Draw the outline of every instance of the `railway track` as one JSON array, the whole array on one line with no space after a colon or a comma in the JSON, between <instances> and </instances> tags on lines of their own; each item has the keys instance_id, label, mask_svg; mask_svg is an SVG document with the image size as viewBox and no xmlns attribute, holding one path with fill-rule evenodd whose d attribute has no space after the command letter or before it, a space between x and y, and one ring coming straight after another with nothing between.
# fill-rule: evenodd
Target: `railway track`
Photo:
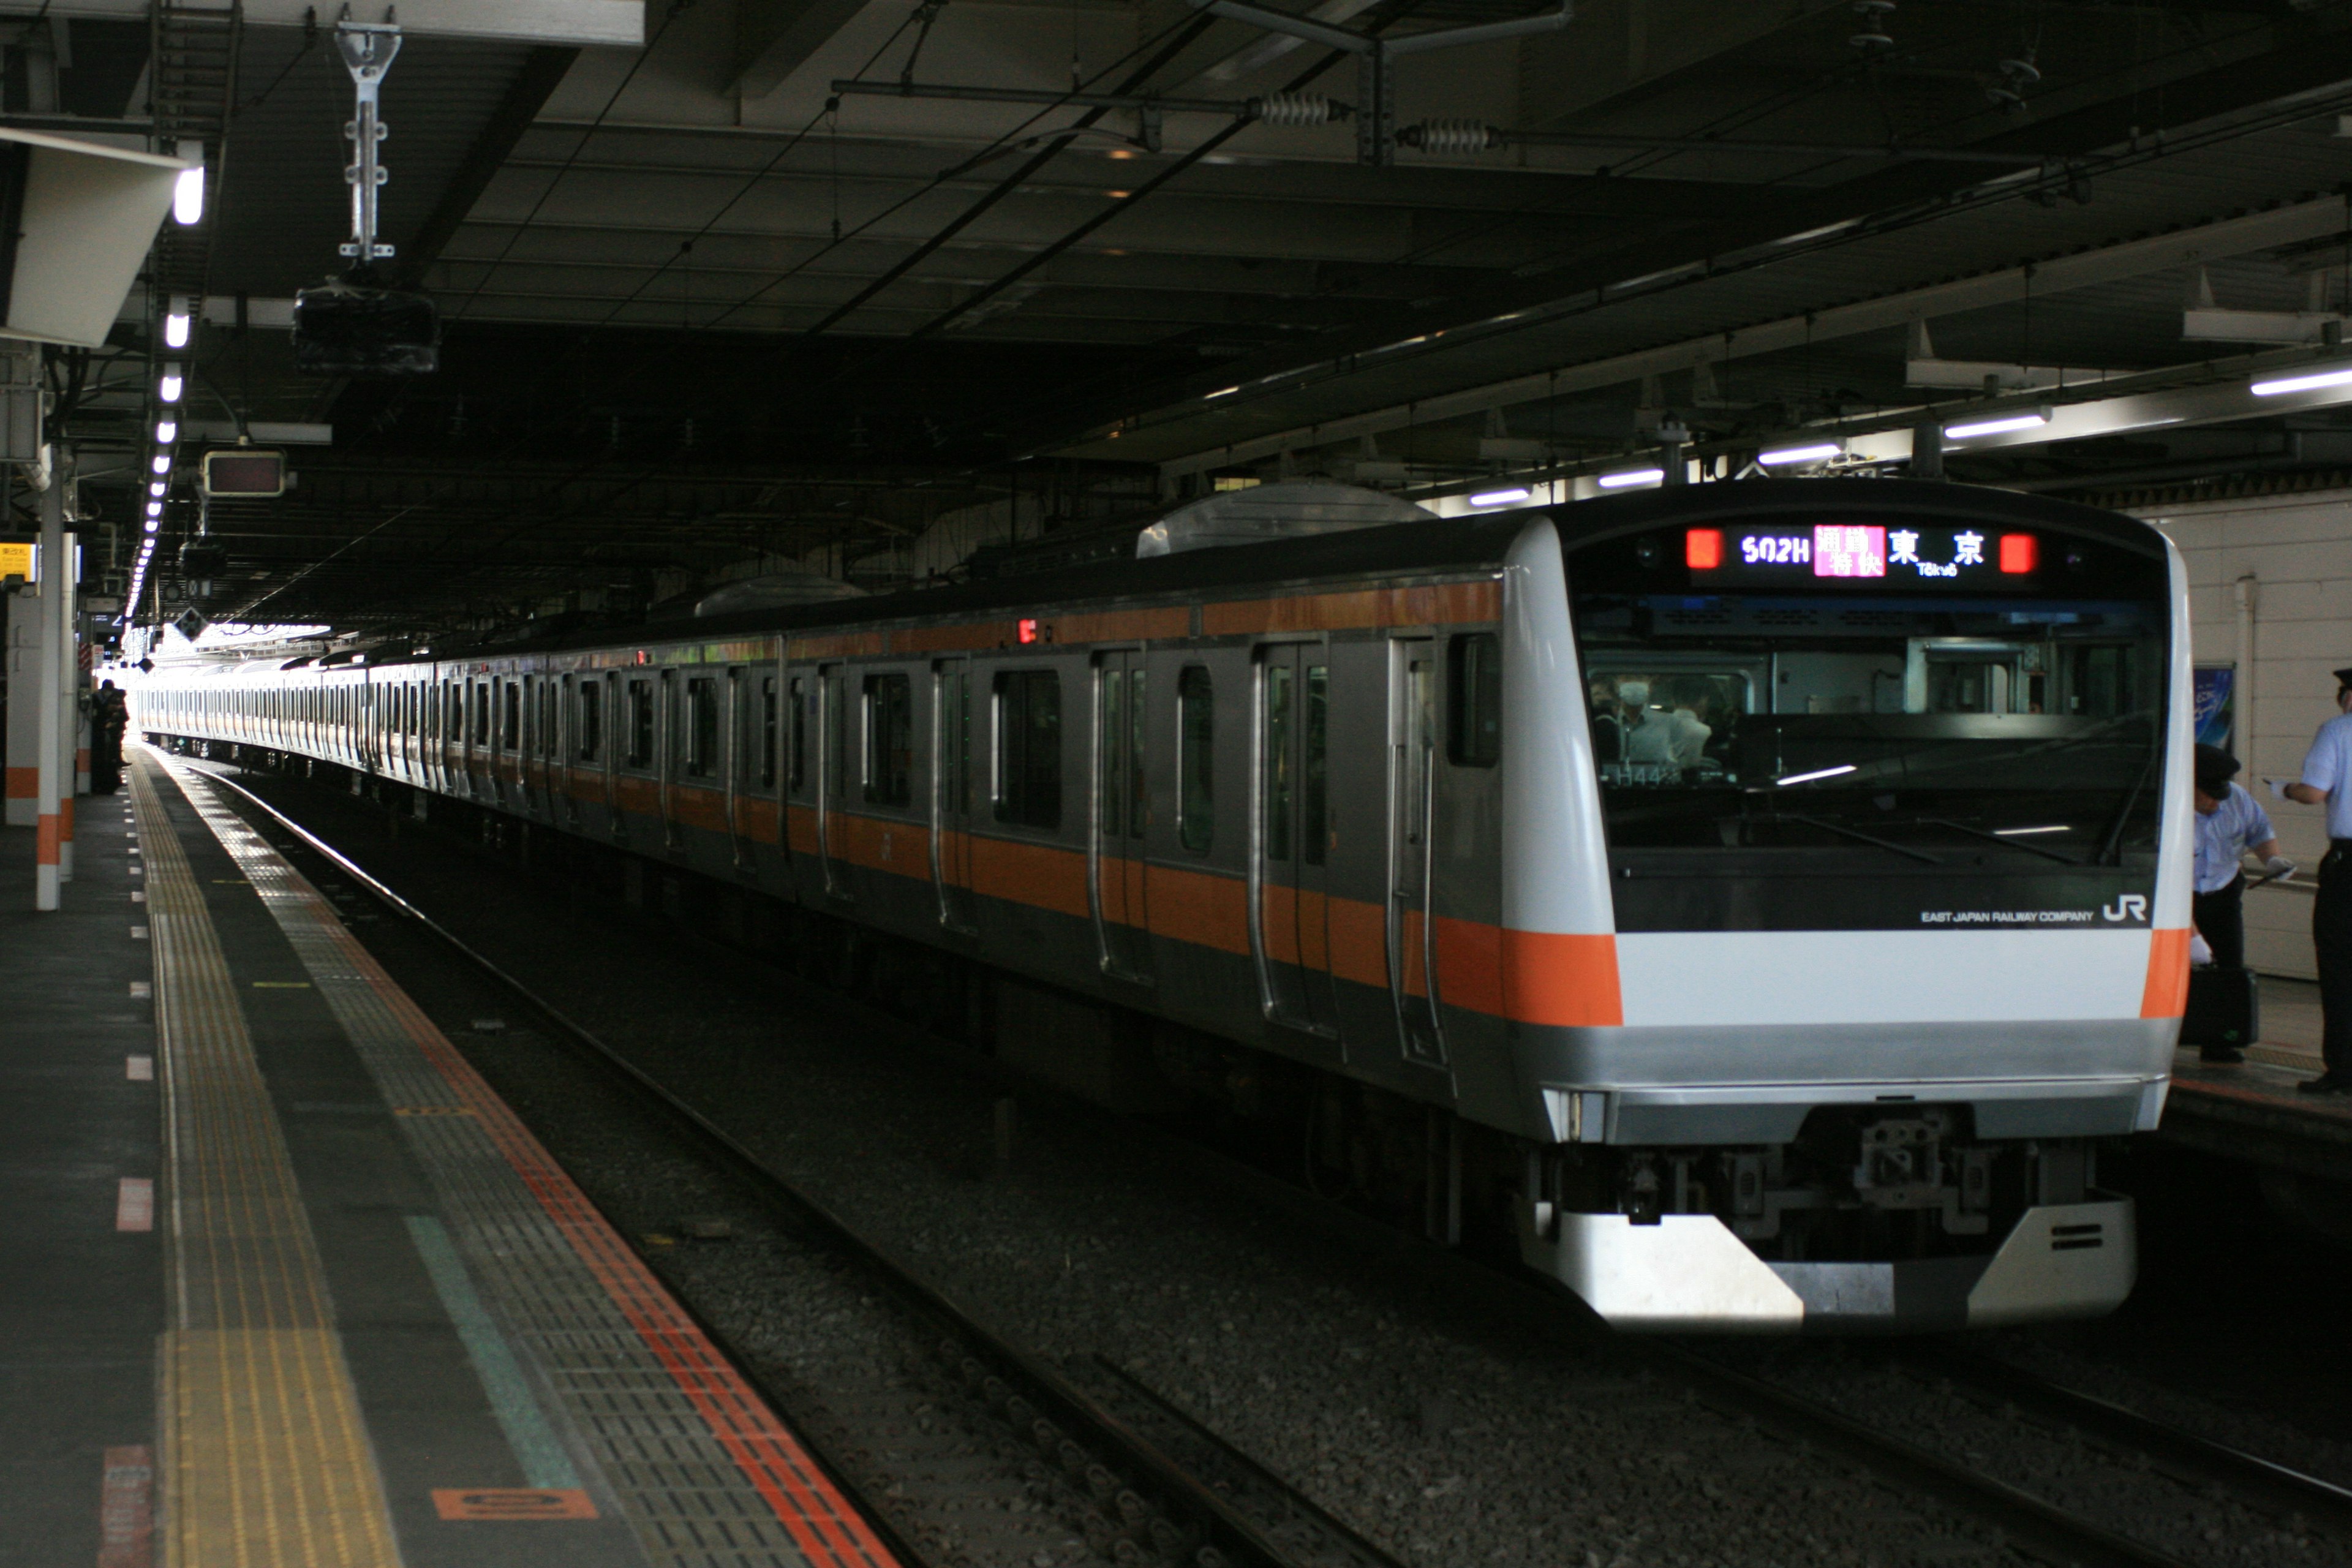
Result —
<instances>
[{"instance_id":1,"label":"railway track","mask_svg":"<svg viewBox=\"0 0 2352 1568\"><path fill-rule=\"evenodd\" d=\"M1207 1568L1396 1568L1395 1560L1120 1367L1099 1362L1089 1377L1074 1377L1027 1352L925 1283L772 1170L698 1110L313 833L235 780L213 773L373 894L482 971L595 1062L651 1100L735 1174L874 1275L898 1299L940 1331L940 1357L1041 1453L1088 1489L1149 1558ZM1757 1421L1789 1439L1858 1464L1886 1482L1993 1527L2016 1549L2046 1563L2080 1568L2189 1568L2189 1561L2113 1531L2009 1483L1677 1342L1632 1339L1620 1341L1714 1409ZM2137 1457L2179 1481L2221 1490L2265 1513L2291 1515L2352 1534L2352 1490L2200 1436L2008 1365L1937 1344L1892 1352L1904 1373L2081 1434L2104 1449ZM1456 1289L1472 1283L1509 1316L1555 1336L1583 1338L1601 1331L1555 1292L1369 1221L1264 1172L1152 1129L1134 1134L1168 1142L1171 1157L1342 1239L1374 1246Z\"/></svg>"},{"instance_id":2,"label":"railway track","mask_svg":"<svg viewBox=\"0 0 2352 1568\"><path fill-rule=\"evenodd\" d=\"M1205 1568L1403 1568L1396 1560L1320 1510L1313 1501L1118 1368L1104 1365L1108 1399L1086 1388L935 1289L560 1007L538 994L311 831L234 779L211 772L210 779L235 791L385 904L484 973L593 1061L645 1096L738 1180L854 1263L940 1336L936 1353L996 1415L1091 1495L1122 1538L1113 1553L1122 1563L1152 1559ZM1192 1462L1179 1461L1146 1433L1154 1426Z\"/></svg>"}]
</instances>

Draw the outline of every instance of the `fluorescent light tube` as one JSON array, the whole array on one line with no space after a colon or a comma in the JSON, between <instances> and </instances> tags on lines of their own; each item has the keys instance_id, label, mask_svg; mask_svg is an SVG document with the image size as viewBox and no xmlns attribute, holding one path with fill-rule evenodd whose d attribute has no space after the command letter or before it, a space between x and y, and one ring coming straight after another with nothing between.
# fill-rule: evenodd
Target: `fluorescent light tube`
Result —
<instances>
[{"instance_id":1,"label":"fluorescent light tube","mask_svg":"<svg viewBox=\"0 0 2352 1568\"><path fill-rule=\"evenodd\" d=\"M1760 466L1770 467L1818 461L1838 457L1843 450L1839 443L1819 443L1759 452L1756 460Z\"/></svg>"}]
</instances>

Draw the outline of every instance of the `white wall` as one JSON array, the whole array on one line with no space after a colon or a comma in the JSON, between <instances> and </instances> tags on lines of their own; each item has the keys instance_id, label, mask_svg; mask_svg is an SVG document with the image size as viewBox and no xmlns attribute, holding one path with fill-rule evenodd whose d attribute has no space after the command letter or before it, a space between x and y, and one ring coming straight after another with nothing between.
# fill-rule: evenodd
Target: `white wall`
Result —
<instances>
[{"instance_id":1,"label":"white wall","mask_svg":"<svg viewBox=\"0 0 2352 1568\"><path fill-rule=\"evenodd\" d=\"M2238 751L2246 766L2239 780L2256 793L2278 828L2285 854L2304 868L2315 868L2326 843L2321 810L2271 799L2262 778L2295 778L2315 728L2335 715L2333 669L2352 665L2352 489L2150 509L2141 512L2180 547L2190 573L2193 655L2200 663L2236 663L2239 670ZM2264 973L2315 978L2309 931L2311 900L2306 891L2266 889L2248 896L2248 963ZM2251 648L2243 647L2235 584L2251 576Z\"/></svg>"}]
</instances>

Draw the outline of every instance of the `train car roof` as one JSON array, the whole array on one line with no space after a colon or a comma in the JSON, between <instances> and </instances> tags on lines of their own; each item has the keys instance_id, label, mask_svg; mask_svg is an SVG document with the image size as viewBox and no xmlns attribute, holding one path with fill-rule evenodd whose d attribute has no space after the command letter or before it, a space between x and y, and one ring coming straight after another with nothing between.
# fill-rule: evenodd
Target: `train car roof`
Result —
<instances>
[{"instance_id":1,"label":"train car roof","mask_svg":"<svg viewBox=\"0 0 2352 1568\"><path fill-rule=\"evenodd\" d=\"M1031 614L1088 601L1174 595L1189 601L1225 589L1275 587L1383 573L1440 573L1500 565L1512 542L1538 517L1549 516L1570 549L1624 532L1681 522L1843 508L1922 517L1986 517L2098 538L2160 556L2161 539L2149 525L2121 514L2044 497L1958 484L1878 479L1759 479L1654 489L1549 508L1532 508L1108 563L929 589L625 626L609 626L384 661L387 665L509 657L632 644L651 645L957 616Z\"/></svg>"}]
</instances>

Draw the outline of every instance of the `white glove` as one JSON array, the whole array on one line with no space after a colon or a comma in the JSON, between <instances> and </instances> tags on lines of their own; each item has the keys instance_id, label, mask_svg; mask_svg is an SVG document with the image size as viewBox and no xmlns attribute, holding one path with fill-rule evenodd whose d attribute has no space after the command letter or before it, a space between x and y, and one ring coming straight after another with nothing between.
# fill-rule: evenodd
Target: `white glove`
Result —
<instances>
[{"instance_id":1,"label":"white glove","mask_svg":"<svg viewBox=\"0 0 2352 1568\"><path fill-rule=\"evenodd\" d=\"M2286 784L2291 781L2273 778L2263 780L2274 799L2284 801L2287 798L2285 793Z\"/></svg>"},{"instance_id":2,"label":"white glove","mask_svg":"<svg viewBox=\"0 0 2352 1568\"><path fill-rule=\"evenodd\" d=\"M2213 961L2213 952L2202 935L2192 931L2189 947L2189 962L2196 965L2210 965Z\"/></svg>"},{"instance_id":3,"label":"white glove","mask_svg":"<svg viewBox=\"0 0 2352 1568\"><path fill-rule=\"evenodd\" d=\"M2282 856L2273 855L2263 862L2263 869L2273 879L2283 881L2292 879L2298 868L2294 864Z\"/></svg>"}]
</instances>

